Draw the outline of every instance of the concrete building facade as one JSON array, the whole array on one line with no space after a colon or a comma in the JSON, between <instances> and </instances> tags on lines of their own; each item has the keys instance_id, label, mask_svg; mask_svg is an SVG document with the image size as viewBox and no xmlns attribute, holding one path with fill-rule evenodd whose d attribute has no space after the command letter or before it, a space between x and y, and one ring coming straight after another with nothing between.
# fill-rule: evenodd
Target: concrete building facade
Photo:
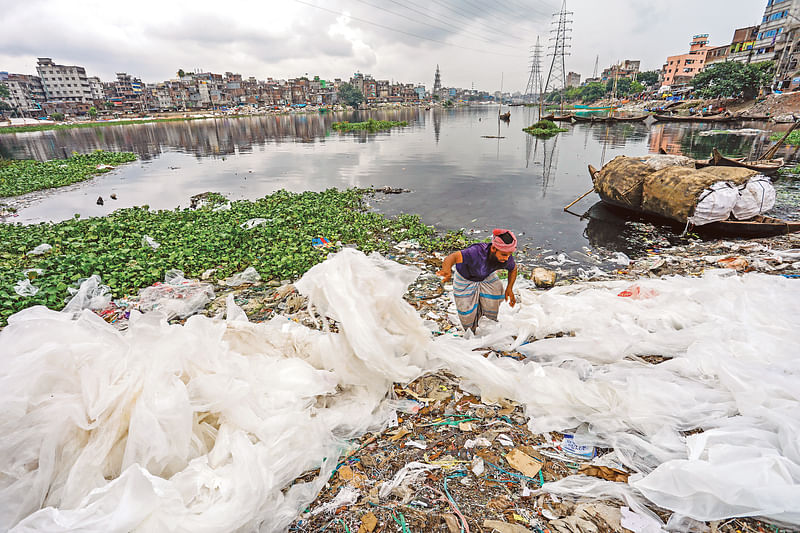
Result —
<instances>
[{"instance_id":1,"label":"concrete building facade","mask_svg":"<svg viewBox=\"0 0 800 533\"><path fill-rule=\"evenodd\" d=\"M668 57L663 67L664 77L662 82L662 86L684 85L688 84L695 75L704 69L707 52L711 49L708 47L709 39L709 34L698 34L693 37L688 53Z\"/></svg>"},{"instance_id":2,"label":"concrete building facade","mask_svg":"<svg viewBox=\"0 0 800 533\"><path fill-rule=\"evenodd\" d=\"M43 88L48 101L71 102L79 102L83 103L92 101L92 94L85 67L54 64L51 58L38 58L36 70L42 81Z\"/></svg>"}]
</instances>

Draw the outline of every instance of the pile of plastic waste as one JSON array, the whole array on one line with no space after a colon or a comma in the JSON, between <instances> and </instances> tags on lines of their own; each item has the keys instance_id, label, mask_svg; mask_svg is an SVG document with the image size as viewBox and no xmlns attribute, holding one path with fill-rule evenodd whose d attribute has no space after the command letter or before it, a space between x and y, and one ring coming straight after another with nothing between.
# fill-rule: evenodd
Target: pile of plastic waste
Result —
<instances>
[{"instance_id":1,"label":"pile of plastic waste","mask_svg":"<svg viewBox=\"0 0 800 533\"><path fill-rule=\"evenodd\" d=\"M0 529L18 531L283 531L307 509L329 514L366 496L352 483L341 486L341 498L325 508L309 507L356 440L399 423L395 386L444 369L459 382L459 391L506 408L512 425L524 413L529 433L545 439L523 444L500 436L500 465L527 464L552 432L571 435L577 444L568 451L595 448L614 455L614 466L629 474L627 481L602 479L578 473L530 487L554 499L611 497L627 502L623 518L663 526L663 515L646 509L664 509L679 523L756 516L800 526L800 420L799 330L794 322L800 308L800 287L794 279L725 269L707 271L702 278L679 277L577 284L540 292L521 290L517 308L502 307L499 323L483 323L476 336L435 336L402 296L420 272L380 257L345 249L308 271L295 285L318 324L313 329L278 315L265 323L251 323L230 296L225 320L192 315L184 324L168 324L163 313L131 311L128 330L120 332L90 310L59 312L36 306L15 314L0 335ZM395 487L434 468L408 465L395 486L377 486L379 506L396 497ZM448 474L466 477L478 465L471 462ZM525 356L524 360L497 355L512 350Z\"/></svg>"}]
</instances>

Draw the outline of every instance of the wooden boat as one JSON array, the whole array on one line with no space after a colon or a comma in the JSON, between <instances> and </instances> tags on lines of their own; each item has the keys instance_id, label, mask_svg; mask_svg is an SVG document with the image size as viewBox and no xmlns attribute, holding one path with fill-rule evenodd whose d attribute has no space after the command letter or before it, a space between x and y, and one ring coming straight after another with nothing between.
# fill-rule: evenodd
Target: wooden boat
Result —
<instances>
[{"instance_id":1,"label":"wooden boat","mask_svg":"<svg viewBox=\"0 0 800 533\"><path fill-rule=\"evenodd\" d=\"M575 122L584 123L589 123L594 122L595 117L588 116L574 115L573 114L572 118Z\"/></svg>"},{"instance_id":2,"label":"wooden boat","mask_svg":"<svg viewBox=\"0 0 800 533\"><path fill-rule=\"evenodd\" d=\"M623 117L607 117L605 122L640 122L645 120L651 115L641 115L643 116Z\"/></svg>"},{"instance_id":3,"label":"wooden boat","mask_svg":"<svg viewBox=\"0 0 800 533\"><path fill-rule=\"evenodd\" d=\"M577 104L573 106L576 109L582 110L605 111L609 111L616 108L613 106L599 106L577 105Z\"/></svg>"},{"instance_id":4,"label":"wooden boat","mask_svg":"<svg viewBox=\"0 0 800 533\"><path fill-rule=\"evenodd\" d=\"M718 166L726 166L741 167L756 171L766 175L775 174L784 164L784 158L765 160L746 161L744 158L737 159L724 157L716 148L712 148L712 157L709 163Z\"/></svg>"},{"instance_id":5,"label":"wooden boat","mask_svg":"<svg viewBox=\"0 0 800 533\"><path fill-rule=\"evenodd\" d=\"M731 220L722 221L694 227L695 230L710 234L732 237L745 237L749 238L764 237L800 232L800 222L784 220L762 215L758 215L746 221ZM614 209L634 215L644 217L660 223L671 225L677 229L680 225L677 221L646 211L635 209L628 205L613 200L597 191L602 201ZM588 169L593 182L600 171L589 164Z\"/></svg>"},{"instance_id":6,"label":"wooden boat","mask_svg":"<svg viewBox=\"0 0 800 533\"><path fill-rule=\"evenodd\" d=\"M500 120L507 121L511 120L510 119L510 116L511 114L509 110L508 112L501 114L498 115Z\"/></svg>"},{"instance_id":7,"label":"wooden boat","mask_svg":"<svg viewBox=\"0 0 800 533\"><path fill-rule=\"evenodd\" d=\"M540 118L540 120L546 120L553 121L555 118L554 114L550 114Z\"/></svg>"},{"instance_id":8,"label":"wooden boat","mask_svg":"<svg viewBox=\"0 0 800 533\"><path fill-rule=\"evenodd\" d=\"M701 116L679 116L675 115L671 116L667 115L654 114L653 117L656 121L663 122L707 122L718 123L733 122L740 119L731 116L727 117L723 116L709 116L705 117Z\"/></svg>"}]
</instances>

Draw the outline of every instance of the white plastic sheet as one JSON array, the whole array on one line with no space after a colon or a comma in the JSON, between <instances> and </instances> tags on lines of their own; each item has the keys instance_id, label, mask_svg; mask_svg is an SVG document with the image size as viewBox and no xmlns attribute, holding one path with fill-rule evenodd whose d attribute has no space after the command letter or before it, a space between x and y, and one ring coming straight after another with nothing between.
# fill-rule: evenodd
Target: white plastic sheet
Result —
<instances>
[{"instance_id":1,"label":"white plastic sheet","mask_svg":"<svg viewBox=\"0 0 800 533\"><path fill-rule=\"evenodd\" d=\"M732 210L733 215L739 220L747 220L759 214L763 214L774 207L776 200L776 192L769 178L761 174L750 179L744 186L739 188L739 197Z\"/></svg>"},{"instance_id":2,"label":"white plastic sheet","mask_svg":"<svg viewBox=\"0 0 800 533\"><path fill-rule=\"evenodd\" d=\"M697 205L692 216L688 219L691 224L700 226L714 222L726 220L730 217L731 212L739 199L739 190L729 182L722 181L713 184L707 189L702 192Z\"/></svg>"},{"instance_id":3,"label":"white plastic sheet","mask_svg":"<svg viewBox=\"0 0 800 533\"><path fill-rule=\"evenodd\" d=\"M488 399L506 397L524 404L533 432L570 431L585 444L614 449L616 460L639 473L628 485L578 476L545 485L544 491L564 495L606 496L621 498L637 513L649 516L643 498L693 519L707 520L754 514L800 526L800 447L797 436L800 432L800 333L794 322L800 308L800 283L782 277L709 273L703 278L642 279L636 282L655 297L637 300L617 296L630 282L602 282L559 287L544 293L521 290L516 308L501 307L500 323L482 322L478 337L431 337L421 317L401 298L417 271L346 248L310 270L296 286L323 315L338 321L341 334L310 330L280 316L260 325L247 322L231 301L228 322L195 315L183 325L168 325L159 314L133 314L129 329L121 333L88 310L76 317L36 306L15 314L0 337L0 530L27 531L282 531L308 505L327 480L349 438L389 425L394 411L385 399L393 381L408 381L428 371L445 368L462 378L463 387ZM529 361L483 356L472 349L482 346L511 347L539 338L521 347ZM300 473L322 466L319 478L283 491ZM636 359L641 354L672 358L655 366ZM575 336L544 338L562 331ZM687 439L685 431L703 429Z\"/></svg>"}]
</instances>

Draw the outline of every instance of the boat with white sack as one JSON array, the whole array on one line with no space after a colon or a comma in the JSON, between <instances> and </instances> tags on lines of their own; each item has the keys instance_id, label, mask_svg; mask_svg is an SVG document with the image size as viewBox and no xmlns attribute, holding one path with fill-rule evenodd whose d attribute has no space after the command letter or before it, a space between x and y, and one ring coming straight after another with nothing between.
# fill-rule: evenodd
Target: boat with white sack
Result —
<instances>
[{"instance_id":1,"label":"boat with white sack","mask_svg":"<svg viewBox=\"0 0 800 533\"><path fill-rule=\"evenodd\" d=\"M588 168L594 184L594 188L603 202L617 208L706 233L728 236L749 237L761 237L800 232L800 222L788 221L764 215L775 205L775 191L769 178L753 170L741 167L715 166L699 169L680 161L661 161L657 155L643 158L619 156L598 170L590 164Z\"/></svg>"}]
</instances>

